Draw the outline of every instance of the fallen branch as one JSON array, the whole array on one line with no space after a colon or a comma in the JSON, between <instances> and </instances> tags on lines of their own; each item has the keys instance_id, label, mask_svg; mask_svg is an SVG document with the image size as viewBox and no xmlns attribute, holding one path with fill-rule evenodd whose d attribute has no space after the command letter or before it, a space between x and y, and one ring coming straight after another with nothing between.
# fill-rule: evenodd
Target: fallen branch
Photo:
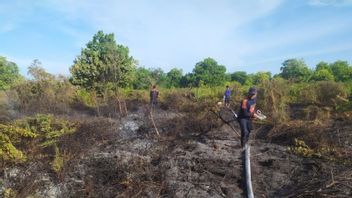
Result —
<instances>
[{"instance_id":1,"label":"fallen branch","mask_svg":"<svg viewBox=\"0 0 352 198\"><path fill-rule=\"evenodd\" d=\"M331 183L327 185L326 184L326 188L329 188L335 184L337 183L335 182L332 170L331 170L330 174L331 172Z\"/></svg>"},{"instance_id":2,"label":"fallen branch","mask_svg":"<svg viewBox=\"0 0 352 198\"><path fill-rule=\"evenodd\" d=\"M237 130L231 125L229 121L224 120L219 114L212 110L208 110L213 113L226 124L229 126L230 126L231 129L235 132L238 137L240 137L240 136Z\"/></svg>"}]
</instances>

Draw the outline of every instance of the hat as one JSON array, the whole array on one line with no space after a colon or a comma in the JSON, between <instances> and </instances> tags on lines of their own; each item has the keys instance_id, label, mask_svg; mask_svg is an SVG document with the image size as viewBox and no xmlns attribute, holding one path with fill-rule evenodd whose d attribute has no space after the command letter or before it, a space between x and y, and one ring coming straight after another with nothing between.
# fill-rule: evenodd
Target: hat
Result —
<instances>
[{"instance_id":1,"label":"hat","mask_svg":"<svg viewBox=\"0 0 352 198\"><path fill-rule=\"evenodd\" d=\"M251 87L248 92L248 95L253 95L257 94L257 89L255 87Z\"/></svg>"}]
</instances>

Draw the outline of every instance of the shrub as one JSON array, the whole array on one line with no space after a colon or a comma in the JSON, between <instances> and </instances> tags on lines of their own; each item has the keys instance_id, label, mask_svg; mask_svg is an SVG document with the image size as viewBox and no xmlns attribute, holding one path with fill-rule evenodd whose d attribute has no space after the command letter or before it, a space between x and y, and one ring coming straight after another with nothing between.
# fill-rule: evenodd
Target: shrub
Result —
<instances>
[{"instance_id":1,"label":"shrub","mask_svg":"<svg viewBox=\"0 0 352 198\"><path fill-rule=\"evenodd\" d=\"M313 84L303 83L299 83L295 84L292 84L289 88L290 103L298 103L306 105L308 104L312 104L316 103L317 99L315 91Z\"/></svg>"},{"instance_id":2,"label":"shrub","mask_svg":"<svg viewBox=\"0 0 352 198\"><path fill-rule=\"evenodd\" d=\"M288 98L288 85L287 81L280 78L275 78L270 81L265 81L260 85L258 93L258 104L257 109L262 109L260 110L270 118L274 123L278 123L286 121L288 118L287 108Z\"/></svg>"},{"instance_id":3,"label":"shrub","mask_svg":"<svg viewBox=\"0 0 352 198\"><path fill-rule=\"evenodd\" d=\"M306 144L303 140L300 140L295 138L294 141L294 146L289 149L290 150L294 152L295 154L304 156L305 157L310 157L314 154L314 150L312 149L307 145Z\"/></svg>"},{"instance_id":4,"label":"shrub","mask_svg":"<svg viewBox=\"0 0 352 198\"><path fill-rule=\"evenodd\" d=\"M53 77L51 78L46 78L38 80L31 80L23 81L14 87L17 97L17 106L19 110L24 113L66 113L70 111L70 105L73 101L75 94L75 88L63 77L59 77L55 78Z\"/></svg>"},{"instance_id":5,"label":"shrub","mask_svg":"<svg viewBox=\"0 0 352 198\"><path fill-rule=\"evenodd\" d=\"M69 122L65 120L58 119L51 115L45 115L39 114L33 117L29 117L19 120L13 122L6 125L0 123L0 159L6 162L10 162L17 163L24 162L27 158L27 154L34 150L39 150L50 147L49 151L51 149L55 149L57 144L62 137L75 132L76 128L76 124ZM55 152L55 157L59 160L60 154ZM59 161L56 161L55 164L58 164Z\"/></svg>"},{"instance_id":6,"label":"shrub","mask_svg":"<svg viewBox=\"0 0 352 198\"><path fill-rule=\"evenodd\" d=\"M325 106L336 107L339 103L339 97L343 97L343 98L347 97L347 93L346 89L342 83L338 83L333 81L321 81L314 84L303 83L291 85L290 94L291 102L295 103L306 104L304 105L311 104L315 104L321 106Z\"/></svg>"},{"instance_id":7,"label":"shrub","mask_svg":"<svg viewBox=\"0 0 352 198\"><path fill-rule=\"evenodd\" d=\"M65 135L71 134L75 132L75 124L69 122L65 120L58 119L51 115L37 114L36 116L27 118L18 122L19 125L22 126L29 128L34 133L38 134L39 141L39 145L44 148L55 144L59 139L61 137Z\"/></svg>"},{"instance_id":8,"label":"shrub","mask_svg":"<svg viewBox=\"0 0 352 198\"><path fill-rule=\"evenodd\" d=\"M7 188L3 191L2 196L5 198L16 198L17 196L17 192L11 188Z\"/></svg>"},{"instance_id":9,"label":"shrub","mask_svg":"<svg viewBox=\"0 0 352 198\"><path fill-rule=\"evenodd\" d=\"M53 147L55 148L55 155L53 160L51 164L53 170L57 173L59 173L63 167L64 163L64 159L61 153L60 152L59 148L57 146Z\"/></svg>"},{"instance_id":10,"label":"shrub","mask_svg":"<svg viewBox=\"0 0 352 198\"><path fill-rule=\"evenodd\" d=\"M162 107L166 109L167 108L174 109L180 111L181 111L185 110L186 106L194 100L194 93L191 92L185 89L177 89L179 90L172 91L168 93L165 96L163 93L163 100Z\"/></svg>"},{"instance_id":11,"label":"shrub","mask_svg":"<svg viewBox=\"0 0 352 198\"><path fill-rule=\"evenodd\" d=\"M339 97L343 97L343 98L347 97L347 93L345 88L342 83L339 83L331 81L323 81L316 84L315 94L317 95L317 102L322 105L325 106L334 106L338 105L339 101L337 98Z\"/></svg>"},{"instance_id":12,"label":"shrub","mask_svg":"<svg viewBox=\"0 0 352 198\"><path fill-rule=\"evenodd\" d=\"M10 124L11 125L6 125L0 124L0 159L1 159L5 161L17 162L21 162L25 161L26 157L24 153L18 149L17 149L15 145L22 143L23 138L34 138L38 135L25 128L23 128Z\"/></svg>"},{"instance_id":13,"label":"shrub","mask_svg":"<svg viewBox=\"0 0 352 198\"><path fill-rule=\"evenodd\" d=\"M312 148L307 145L304 140L296 139L295 137L294 141L294 145L291 147L289 147L289 150L298 155L300 155L306 157L312 157L324 159L329 160L336 161L341 161L341 159L339 160L338 157L338 151L334 148L330 146L326 145L321 145L318 147Z\"/></svg>"}]
</instances>

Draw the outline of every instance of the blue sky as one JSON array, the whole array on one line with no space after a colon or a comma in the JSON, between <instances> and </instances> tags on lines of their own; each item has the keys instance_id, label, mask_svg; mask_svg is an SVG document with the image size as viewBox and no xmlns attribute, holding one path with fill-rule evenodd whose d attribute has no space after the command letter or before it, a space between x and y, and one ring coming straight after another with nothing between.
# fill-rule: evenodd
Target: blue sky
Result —
<instances>
[{"instance_id":1,"label":"blue sky","mask_svg":"<svg viewBox=\"0 0 352 198\"><path fill-rule=\"evenodd\" d=\"M39 59L47 71L51 73L68 75L74 59L85 45L99 29L107 33L114 33L118 43L128 46L133 57L138 60L140 66L151 68L161 67L166 73L173 67L182 68L185 73L191 72L196 63L208 57L214 58L218 63L226 66L229 73L240 70L251 73L261 71L269 71L273 73L279 73L282 61L291 58L303 58L310 67L314 67L320 61L332 62L338 60L346 60L352 63L352 0L130 0L126 1L118 0L4 0L0 2L0 55L18 64L22 74L26 74L27 68L34 59Z\"/></svg>"}]
</instances>

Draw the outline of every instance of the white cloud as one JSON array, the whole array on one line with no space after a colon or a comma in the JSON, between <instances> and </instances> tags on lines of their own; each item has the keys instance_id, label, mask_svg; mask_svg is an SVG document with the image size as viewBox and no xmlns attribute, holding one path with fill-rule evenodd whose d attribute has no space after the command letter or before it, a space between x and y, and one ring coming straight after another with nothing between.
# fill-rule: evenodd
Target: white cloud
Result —
<instances>
[{"instance_id":1,"label":"white cloud","mask_svg":"<svg viewBox=\"0 0 352 198\"><path fill-rule=\"evenodd\" d=\"M57 29L75 40L75 46L83 47L86 42L92 37L95 32L88 32L79 28L82 26L89 27L91 31L103 30L108 33L114 32L117 42L129 46L132 55L138 59L140 63L149 67L161 67L165 68L178 67L184 67L184 71L191 71L186 66L193 67L196 62L207 57L214 57L220 64L231 65L234 61L241 62L241 56L245 51L246 45L240 37L236 36L237 29L259 18L269 15L279 7L284 0L240 0L236 1L228 0L213 1L209 0L176 0L170 1L156 0L152 2L148 0L132 0L128 1L114 0L97 1L93 0L44 0L40 1L22 0L15 0L10 3L0 3L0 11L4 11L0 15L7 16L8 25L2 27L0 31L9 31L21 26L22 22L42 9L47 12L56 13L59 17L55 23ZM234 55L224 55L230 53Z\"/></svg>"},{"instance_id":2,"label":"white cloud","mask_svg":"<svg viewBox=\"0 0 352 198\"><path fill-rule=\"evenodd\" d=\"M29 57L19 56L0 52L1 55L5 57L9 61L16 63L19 68L21 74L27 76L28 68L30 66L34 59L38 59L42 64L46 71L52 74L59 74L68 75L69 73L68 68L71 66L72 62L66 62L59 59L54 60L52 59L48 59L44 57L33 57L35 58Z\"/></svg>"},{"instance_id":3,"label":"white cloud","mask_svg":"<svg viewBox=\"0 0 352 198\"><path fill-rule=\"evenodd\" d=\"M309 5L314 6L352 6L352 0L309 0L308 3Z\"/></svg>"},{"instance_id":4,"label":"white cloud","mask_svg":"<svg viewBox=\"0 0 352 198\"><path fill-rule=\"evenodd\" d=\"M245 65L263 61L271 61L272 58L248 62L248 57L252 57L263 52L273 51L274 57L282 58L280 50L300 45L304 50L317 52L314 48L302 47L306 43L320 40L350 28L348 19L343 19L330 15L326 17L321 15L314 18L308 18L304 16L298 16L302 12L297 12L297 16L286 21L285 11L287 7L281 6L289 0L220 0L216 1L210 0L172 0L168 1L162 0L131 0L127 1L117 0L106 0L102 1L90 0L46 0L38 1L24 0L14 0L15 3L0 3L0 22L3 22L1 17L6 16L6 23L0 27L0 31L10 31L21 26L22 21L41 10L54 14L56 20L53 26L62 34L67 35L73 40L75 48L82 48L98 29L108 33L113 32L118 43L126 45L130 48L131 54L143 65L147 67L161 67L166 70L176 67L182 67L185 72L191 71L195 63L207 57L212 57L220 63L225 65L231 70L232 65ZM59 71L67 74L69 65L62 62L72 63L73 53L71 58L66 54L66 59L60 55L60 59L55 60L47 57L39 57L50 73ZM352 5L352 0L309 0L304 2L312 6L343 6ZM256 28L255 24L262 19L268 26ZM270 25L281 17L285 18L281 24ZM274 19L268 17L278 11L281 13ZM259 31L252 31L257 28Z\"/></svg>"},{"instance_id":5,"label":"white cloud","mask_svg":"<svg viewBox=\"0 0 352 198\"><path fill-rule=\"evenodd\" d=\"M280 56L267 58L268 59L263 59L255 61L248 62L247 64L250 65L257 65L269 63L279 61L283 61L290 58L305 58L320 55L328 54L332 53L348 51L352 50L352 44L344 44L342 45L330 46L326 48L322 49L311 50L307 51L293 53L285 54Z\"/></svg>"},{"instance_id":6,"label":"white cloud","mask_svg":"<svg viewBox=\"0 0 352 198\"><path fill-rule=\"evenodd\" d=\"M233 60L239 60L243 50L246 46L240 38L236 37L236 33L237 29L257 19L268 15L280 6L283 0L252 0L248 1L242 0L234 2L230 0L210 1L199 0L195 1L188 1L184 0L180 1L154 1L154 4L146 0L118 1L109 0L103 2L80 0L74 1L64 0L59 2L48 0L50 8L56 9L65 16L65 20L72 21L78 21L90 25L96 30L101 29L107 32L114 32L118 42L128 46L135 57L148 67L176 67L186 66L193 67L195 63L203 58L210 57L218 58L220 63L228 65L232 64ZM196 60L191 66L188 59ZM224 54L232 53L233 55L225 58ZM187 59L188 64L181 59Z\"/></svg>"},{"instance_id":7,"label":"white cloud","mask_svg":"<svg viewBox=\"0 0 352 198\"><path fill-rule=\"evenodd\" d=\"M269 50L274 51L281 48L282 49L288 48L295 45L303 45L308 42L314 43L314 41L321 41L322 38L330 36L337 33L347 31L350 27L350 22L347 20L341 20L339 21L333 18L324 19L319 21L315 21L314 19L310 19L304 18L304 21L299 21L299 20L287 22L283 25L275 27L271 27L267 30L263 30L260 34L256 35L249 35L249 38L245 38L249 46L246 54L251 54L264 52Z\"/></svg>"}]
</instances>

